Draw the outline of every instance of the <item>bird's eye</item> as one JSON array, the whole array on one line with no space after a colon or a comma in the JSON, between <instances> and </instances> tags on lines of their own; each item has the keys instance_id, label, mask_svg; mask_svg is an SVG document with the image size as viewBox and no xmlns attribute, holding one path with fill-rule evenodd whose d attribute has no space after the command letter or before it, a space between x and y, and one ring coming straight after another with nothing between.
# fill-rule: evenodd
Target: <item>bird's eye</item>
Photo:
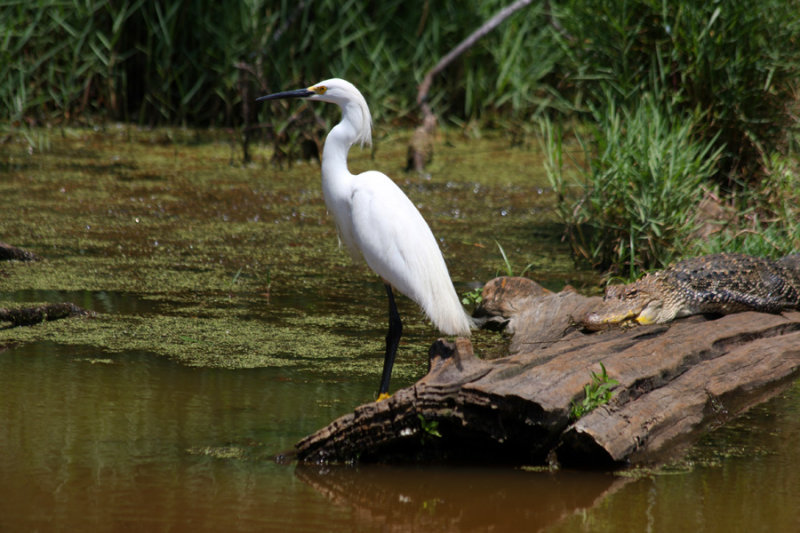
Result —
<instances>
[{"instance_id":1,"label":"bird's eye","mask_svg":"<svg viewBox=\"0 0 800 533\"><path fill-rule=\"evenodd\" d=\"M328 87L324 86L319 85L321 86L316 86L312 89L316 94L320 95L325 94L326 90L327 92L327 88Z\"/></svg>"}]
</instances>

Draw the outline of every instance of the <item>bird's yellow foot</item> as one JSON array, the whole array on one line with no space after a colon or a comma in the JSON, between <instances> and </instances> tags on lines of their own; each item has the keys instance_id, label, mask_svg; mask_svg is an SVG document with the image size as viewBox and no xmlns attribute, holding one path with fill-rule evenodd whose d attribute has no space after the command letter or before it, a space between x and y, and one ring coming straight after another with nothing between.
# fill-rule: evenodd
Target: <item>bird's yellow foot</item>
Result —
<instances>
[{"instance_id":1,"label":"bird's yellow foot","mask_svg":"<svg viewBox=\"0 0 800 533\"><path fill-rule=\"evenodd\" d=\"M377 402L379 402L387 399L390 398L391 395L387 393L381 393L378 397L376 401Z\"/></svg>"}]
</instances>

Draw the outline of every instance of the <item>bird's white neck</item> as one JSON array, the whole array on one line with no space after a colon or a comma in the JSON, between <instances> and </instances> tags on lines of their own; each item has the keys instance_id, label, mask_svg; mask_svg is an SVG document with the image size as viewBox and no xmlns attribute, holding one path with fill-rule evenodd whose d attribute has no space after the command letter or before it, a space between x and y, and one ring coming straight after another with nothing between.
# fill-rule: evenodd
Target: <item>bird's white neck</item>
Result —
<instances>
[{"instance_id":1,"label":"bird's white neck","mask_svg":"<svg viewBox=\"0 0 800 533\"><path fill-rule=\"evenodd\" d=\"M323 182L332 179L340 179L345 176L351 176L347 164L347 157L351 146L358 142L362 144L371 142L371 126L368 108L362 109L358 102L349 102L340 106L342 113L342 119L329 133L325 141L322 158L322 170ZM366 103L362 104L366 108Z\"/></svg>"},{"instance_id":2,"label":"bird's white neck","mask_svg":"<svg viewBox=\"0 0 800 533\"><path fill-rule=\"evenodd\" d=\"M336 177L345 176L349 176L350 174L347 164L347 158L350 147L354 144L356 136L355 130L348 121L343 120L330 131L324 143L322 158L322 171L323 181Z\"/></svg>"}]
</instances>

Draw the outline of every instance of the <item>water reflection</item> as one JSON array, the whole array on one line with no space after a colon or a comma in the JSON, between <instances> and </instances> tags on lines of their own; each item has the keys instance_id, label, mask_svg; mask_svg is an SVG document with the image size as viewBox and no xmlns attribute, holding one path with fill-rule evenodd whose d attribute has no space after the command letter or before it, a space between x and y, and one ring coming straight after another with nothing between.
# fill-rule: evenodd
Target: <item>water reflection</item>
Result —
<instances>
[{"instance_id":1,"label":"water reflection","mask_svg":"<svg viewBox=\"0 0 800 533\"><path fill-rule=\"evenodd\" d=\"M752 409L741 417L709 434L691 449L677 471L660 475L649 475L626 486L602 504L582 514L573 515L553 528L553 532L598 532L685 531L713 533L750 532L779 532L800 531L800 391L800 382L796 382L787 391L766 403Z\"/></svg>"},{"instance_id":2,"label":"water reflection","mask_svg":"<svg viewBox=\"0 0 800 533\"><path fill-rule=\"evenodd\" d=\"M554 473L525 471L505 468L468 468L363 466L356 468L300 465L296 468L298 477L337 504L352 509L360 524L382 530L413 531L540 531L579 510L592 507L596 502L626 484L628 480L601 473L558 472Z\"/></svg>"},{"instance_id":3,"label":"water reflection","mask_svg":"<svg viewBox=\"0 0 800 533\"><path fill-rule=\"evenodd\" d=\"M372 384L348 383L336 386L274 369L228 371L182 367L146 353L104 354L93 349L41 344L8 349L0 357L0 531L74 529L110 530L127 527L179 530L228 530L233 519L237 530L265 530L308 516L300 502L323 499L294 479L291 468L274 464L269 458L277 451L289 447L302 436L372 395ZM318 523L324 523L324 515L338 512L323 504ZM236 450L234 457L219 457L218 450Z\"/></svg>"},{"instance_id":4,"label":"water reflection","mask_svg":"<svg viewBox=\"0 0 800 533\"><path fill-rule=\"evenodd\" d=\"M702 440L689 457L693 464L672 475L649 475L633 481L600 473L523 471L505 468L471 468L362 466L353 468L278 465L271 456L355 406L372 399L375 377L324 379L310 372L275 368L232 370L184 367L148 353L102 353L95 348L36 343L0 351L0 531L94 530L203 531L646 531L795 531L800 521L800 385Z\"/></svg>"}]
</instances>

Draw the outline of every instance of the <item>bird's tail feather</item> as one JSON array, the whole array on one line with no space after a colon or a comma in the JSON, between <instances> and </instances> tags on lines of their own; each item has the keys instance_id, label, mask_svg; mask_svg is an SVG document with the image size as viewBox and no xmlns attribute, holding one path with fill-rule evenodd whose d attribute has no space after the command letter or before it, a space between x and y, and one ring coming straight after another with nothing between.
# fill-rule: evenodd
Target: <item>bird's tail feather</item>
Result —
<instances>
[{"instance_id":1,"label":"bird's tail feather","mask_svg":"<svg viewBox=\"0 0 800 533\"><path fill-rule=\"evenodd\" d=\"M436 278L437 286L429 293L435 295L431 302L420 303L435 326L442 332L448 335L465 336L470 336L471 330L476 327L475 322L467 313L462 305L448 274L445 278L440 276Z\"/></svg>"}]
</instances>

